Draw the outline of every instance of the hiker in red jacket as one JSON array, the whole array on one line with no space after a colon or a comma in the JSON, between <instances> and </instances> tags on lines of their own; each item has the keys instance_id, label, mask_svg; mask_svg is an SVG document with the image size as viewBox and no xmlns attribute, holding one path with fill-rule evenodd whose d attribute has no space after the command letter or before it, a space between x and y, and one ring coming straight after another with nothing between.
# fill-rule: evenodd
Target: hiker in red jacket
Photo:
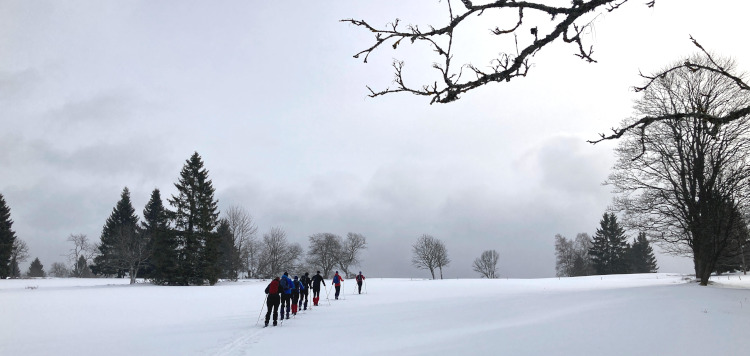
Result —
<instances>
[{"instance_id":1,"label":"hiker in red jacket","mask_svg":"<svg viewBox=\"0 0 750 356\"><path fill-rule=\"evenodd\" d=\"M358 287L358 291L360 295L361 293L362 286L364 279L365 281L365 275L364 277L361 271L360 271L358 275L356 276L356 280Z\"/></svg>"},{"instance_id":2,"label":"hiker in red jacket","mask_svg":"<svg viewBox=\"0 0 750 356\"><path fill-rule=\"evenodd\" d=\"M273 325L276 326L278 318L278 310L280 302L280 295L279 295L281 291L279 285L280 279L281 278L277 277L272 280L266 288L264 292L268 295L267 300L267 312L265 318L265 326L269 326L270 317L273 309Z\"/></svg>"},{"instance_id":3,"label":"hiker in red jacket","mask_svg":"<svg viewBox=\"0 0 750 356\"><path fill-rule=\"evenodd\" d=\"M344 280L339 274L337 270L334 275L332 283L335 287L336 292L335 293L335 298L337 301L340 293L341 283Z\"/></svg>"}]
</instances>

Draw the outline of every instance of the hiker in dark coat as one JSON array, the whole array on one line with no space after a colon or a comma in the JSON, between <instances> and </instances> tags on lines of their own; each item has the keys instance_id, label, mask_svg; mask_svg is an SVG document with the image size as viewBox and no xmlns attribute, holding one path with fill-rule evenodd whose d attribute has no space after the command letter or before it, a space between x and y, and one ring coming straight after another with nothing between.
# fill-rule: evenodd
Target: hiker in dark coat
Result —
<instances>
[{"instance_id":1,"label":"hiker in dark coat","mask_svg":"<svg viewBox=\"0 0 750 356\"><path fill-rule=\"evenodd\" d=\"M266 288L264 292L268 295L266 303L267 305L267 312L265 318L265 326L268 326L270 319L273 310L273 325L276 326L277 325L279 304L280 304L280 288L279 284L281 278L277 277L272 280Z\"/></svg>"},{"instance_id":2,"label":"hiker in dark coat","mask_svg":"<svg viewBox=\"0 0 750 356\"><path fill-rule=\"evenodd\" d=\"M319 272L318 270L316 275L312 277L313 300L313 306L318 306L319 301L320 297L320 286L321 282L325 287L326 285L324 279L320 274L320 270Z\"/></svg>"}]
</instances>

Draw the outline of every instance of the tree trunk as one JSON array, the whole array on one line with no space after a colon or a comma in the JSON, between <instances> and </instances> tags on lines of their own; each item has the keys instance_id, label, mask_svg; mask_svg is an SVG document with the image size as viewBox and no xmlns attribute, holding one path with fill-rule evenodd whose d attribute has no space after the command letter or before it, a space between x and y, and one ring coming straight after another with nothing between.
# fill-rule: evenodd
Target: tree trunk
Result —
<instances>
[{"instance_id":1,"label":"tree trunk","mask_svg":"<svg viewBox=\"0 0 750 356\"><path fill-rule=\"evenodd\" d=\"M430 272L433 280L435 280L435 277L434 268L430 268Z\"/></svg>"}]
</instances>

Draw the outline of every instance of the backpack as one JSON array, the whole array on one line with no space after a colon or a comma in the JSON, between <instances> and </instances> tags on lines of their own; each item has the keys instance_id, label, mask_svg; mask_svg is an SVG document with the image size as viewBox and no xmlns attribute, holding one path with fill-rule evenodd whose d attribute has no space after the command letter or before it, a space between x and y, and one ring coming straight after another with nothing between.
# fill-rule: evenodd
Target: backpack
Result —
<instances>
[{"instance_id":1,"label":"backpack","mask_svg":"<svg viewBox=\"0 0 750 356\"><path fill-rule=\"evenodd\" d=\"M281 278L280 282L280 286L283 291L290 289L289 283L288 282L286 278Z\"/></svg>"},{"instance_id":2,"label":"backpack","mask_svg":"<svg viewBox=\"0 0 750 356\"><path fill-rule=\"evenodd\" d=\"M266 289L266 292L269 294L278 294L279 292L279 284L276 280L272 281Z\"/></svg>"},{"instance_id":3,"label":"backpack","mask_svg":"<svg viewBox=\"0 0 750 356\"><path fill-rule=\"evenodd\" d=\"M301 284L300 281L296 280L294 282L293 280L294 286L294 293L299 293L301 288Z\"/></svg>"},{"instance_id":4,"label":"backpack","mask_svg":"<svg viewBox=\"0 0 750 356\"><path fill-rule=\"evenodd\" d=\"M362 275L357 275L356 277L356 281L358 282L362 282Z\"/></svg>"}]
</instances>

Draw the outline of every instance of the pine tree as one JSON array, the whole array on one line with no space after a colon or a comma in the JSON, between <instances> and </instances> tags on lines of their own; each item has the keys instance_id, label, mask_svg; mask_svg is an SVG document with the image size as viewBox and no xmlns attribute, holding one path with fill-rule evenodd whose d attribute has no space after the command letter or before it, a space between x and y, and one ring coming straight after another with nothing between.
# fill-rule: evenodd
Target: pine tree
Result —
<instances>
[{"instance_id":1,"label":"pine tree","mask_svg":"<svg viewBox=\"0 0 750 356\"><path fill-rule=\"evenodd\" d=\"M27 273L28 277L45 277L46 275L42 264L39 259L40 258L35 258L32 262Z\"/></svg>"},{"instance_id":2,"label":"pine tree","mask_svg":"<svg viewBox=\"0 0 750 356\"><path fill-rule=\"evenodd\" d=\"M214 188L200 156L195 152L186 162L182 169L178 183L174 183L179 193L168 201L175 210L172 213L175 237L178 243L180 284L193 284L202 285L208 279L206 273L209 264L217 260L218 248L207 249L207 243L211 243L213 233L218 223L218 214L217 203L214 199Z\"/></svg>"},{"instance_id":3,"label":"pine tree","mask_svg":"<svg viewBox=\"0 0 750 356\"><path fill-rule=\"evenodd\" d=\"M615 214L605 213L593 239L593 243L589 252L595 272L600 275L613 274L622 274L630 272L629 245L623 229L618 223Z\"/></svg>"},{"instance_id":4,"label":"pine tree","mask_svg":"<svg viewBox=\"0 0 750 356\"><path fill-rule=\"evenodd\" d=\"M148 264L152 270L149 275L155 283L171 285L179 284L179 258L177 248L178 245L174 235L169 227L169 213L164 206L161 197L159 189L153 189L150 199L143 211L143 221L141 224L142 232L150 236L152 254Z\"/></svg>"},{"instance_id":5,"label":"pine tree","mask_svg":"<svg viewBox=\"0 0 750 356\"><path fill-rule=\"evenodd\" d=\"M221 278L236 280L238 276L239 262L239 251L234 244L234 239L231 231L230 222L226 219L221 219L217 231L219 239L219 259L218 264L221 271Z\"/></svg>"},{"instance_id":6,"label":"pine tree","mask_svg":"<svg viewBox=\"0 0 750 356\"><path fill-rule=\"evenodd\" d=\"M130 198L130 192L126 186L121 193L121 198L113 209L112 213L106 221L101 234L101 242L98 246L99 254L94 260L94 266L90 266L95 274L106 275L117 275L118 278L122 278L127 271L123 266L121 262L123 258L121 248L123 238L132 238L138 233L137 228L138 218L132 205Z\"/></svg>"},{"instance_id":7,"label":"pine tree","mask_svg":"<svg viewBox=\"0 0 750 356\"><path fill-rule=\"evenodd\" d=\"M12 226L13 222L10 217L10 209L7 205L5 200L2 194L0 194L0 279L4 279L13 275L13 269L18 267L12 265L11 258L16 237L14 230L12 230Z\"/></svg>"},{"instance_id":8,"label":"pine tree","mask_svg":"<svg viewBox=\"0 0 750 356\"><path fill-rule=\"evenodd\" d=\"M630 249L631 259L631 273L656 273L658 270L657 262L645 233L641 232L634 241Z\"/></svg>"}]
</instances>

